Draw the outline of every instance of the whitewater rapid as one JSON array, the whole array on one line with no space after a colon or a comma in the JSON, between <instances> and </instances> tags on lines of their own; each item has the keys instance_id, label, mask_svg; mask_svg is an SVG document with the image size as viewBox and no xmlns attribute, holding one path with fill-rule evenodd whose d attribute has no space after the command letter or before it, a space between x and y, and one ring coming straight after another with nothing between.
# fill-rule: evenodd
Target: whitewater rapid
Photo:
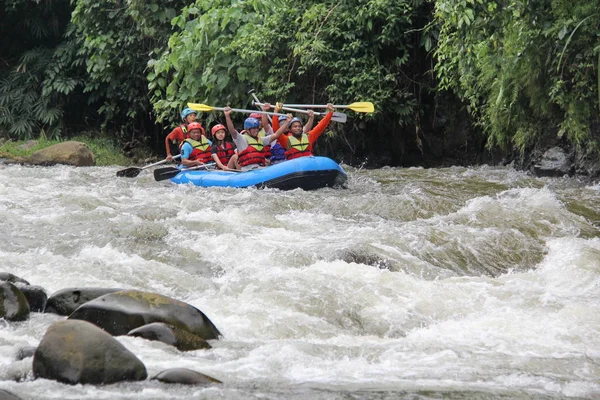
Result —
<instances>
[{"instance_id":1,"label":"whitewater rapid","mask_svg":"<svg viewBox=\"0 0 600 400\"><path fill-rule=\"evenodd\" d=\"M67 287L116 287L152 291L190 303L204 312L224 335L223 340L210 342L214 349L182 352L165 344L132 337L117 338L145 364L150 377L167 368L188 367L224 381L223 386L197 388L147 381L103 386L62 384L32 377L31 358L15 362L15 353L23 346L37 346L49 324L64 317L33 312L29 320L20 323L0 321L0 387L27 399L191 399L345 399L600 398L600 187L565 178L541 179L507 168L399 169L360 170L348 167L348 189L324 189L313 192L193 187L154 181L148 170L133 179L116 177L117 166L95 168L0 166L0 271L12 272L51 293Z\"/></svg>"}]
</instances>

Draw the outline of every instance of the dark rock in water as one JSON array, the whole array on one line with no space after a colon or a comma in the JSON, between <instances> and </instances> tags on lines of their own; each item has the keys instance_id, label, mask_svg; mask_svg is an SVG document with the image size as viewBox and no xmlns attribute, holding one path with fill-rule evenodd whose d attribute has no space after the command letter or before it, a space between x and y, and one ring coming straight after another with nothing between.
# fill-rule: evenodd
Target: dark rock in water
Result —
<instances>
[{"instance_id":1,"label":"dark rock in water","mask_svg":"<svg viewBox=\"0 0 600 400\"><path fill-rule=\"evenodd\" d=\"M31 357L33 356L37 348L32 346L26 346L28 347L23 347L18 350L15 357L15 360L18 361L22 360L26 358Z\"/></svg>"},{"instance_id":2,"label":"dark rock in water","mask_svg":"<svg viewBox=\"0 0 600 400\"><path fill-rule=\"evenodd\" d=\"M198 372L185 368L174 368L163 371L159 373L151 379L160 381L164 383L171 383L193 385L207 385L205 386L223 383L216 379Z\"/></svg>"},{"instance_id":3,"label":"dark rock in water","mask_svg":"<svg viewBox=\"0 0 600 400\"><path fill-rule=\"evenodd\" d=\"M206 340L217 339L221 334L211 321L200 310L186 303L158 294L133 290L127 290L105 295L85 303L69 316L69 319L82 319L94 324L114 335L124 335L136 328L155 322L163 322L188 331Z\"/></svg>"},{"instance_id":4,"label":"dark rock in water","mask_svg":"<svg viewBox=\"0 0 600 400\"><path fill-rule=\"evenodd\" d=\"M9 321L21 321L25 320L29 317L30 311L28 302L24 294L15 286L9 282L1 281L0 284L0 318L4 318Z\"/></svg>"},{"instance_id":5,"label":"dark rock in water","mask_svg":"<svg viewBox=\"0 0 600 400\"><path fill-rule=\"evenodd\" d=\"M141 337L148 340L156 341L160 341L175 347L181 351L188 351L202 349L209 349L211 348L210 344L200 337L180 328L163 323L158 322L144 325L131 331L127 334L128 336Z\"/></svg>"},{"instance_id":6,"label":"dark rock in water","mask_svg":"<svg viewBox=\"0 0 600 400\"><path fill-rule=\"evenodd\" d=\"M378 256L379 255L370 254L365 251L357 250L345 250L338 253L336 258L338 258L348 263L353 263L369 265L382 269L392 270L392 266L390 261L384 259Z\"/></svg>"},{"instance_id":7,"label":"dark rock in water","mask_svg":"<svg viewBox=\"0 0 600 400\"><path fill-rule=\"evenodd\" d=\"M44 312L49 313L54 313L60 315L69 315L84 303L109 293L113 293L124 289L112 288L67 288L53 293L47 301Z\"/></svg>"},{"instance_id":8,"label":"dark rock in water","mask_svg":"<svg viewBox=\"0 0 600 400\"><path fill-rule=\"evenodd\" d=\"M46 332L35 353L33 361L33 372L35 377L55 380L72 384L104 384L125 381L135 381L147 379L147 372L144 364L118 341L100 328L84 321L64 320L52 324Z\"/></svg>"},{"instance_id":9,"label":"dark rock in water","mask_svg":"<svg viewBox=\"0 0 600 400\"><path fill-rule=\"evenodd\" d=\"M11 392L8 391L3 389L0 389L0 400L22 400L21 398Z\"/></svg>"},{"instance_id":10,"label":"dark rock in water","mask_svg":"<svg viewBox=\"0 0 600 400\"><path fill-rule=\"evenodd\" d=\"M44 311L47 299L47 295L45 291L42 287L38 286L28 285L21 283L15 283L15 285L25 296L29 304L30 311L35 312L42 312Z\"/></svg>"},{"instance_id":11,"label":"dark rock in water","mask_svg":"<svg viewBox=\"0 0 600 400\"><path fill-rule=\"evenodd\" d=\"M31 284L27 281L17 276L10 273L4 272L0 272L0 281L4 281L12 283L20 283L28 285L30 285Z\"/></svg>"},{"instance_id":12,"label":"dark rock in water","mask_svg":"<svg viewBox=\"0 0 600 400\"><path fill-rule=\"evenodd\" d=\"M540 160L533 166L533 170L536 175L539 176L560 177L561 176L573 174L573 164L564 150L559 147L552 147L545 152Z\"/></svg>"}]
</instances>

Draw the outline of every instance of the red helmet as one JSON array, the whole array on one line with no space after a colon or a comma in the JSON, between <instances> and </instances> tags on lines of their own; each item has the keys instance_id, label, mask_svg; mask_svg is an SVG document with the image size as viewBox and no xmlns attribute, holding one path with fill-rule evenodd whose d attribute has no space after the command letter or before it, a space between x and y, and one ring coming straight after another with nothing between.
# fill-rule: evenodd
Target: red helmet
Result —
<instances>
[{"instance_id":1,"label":"red helmet","mask_svg":"<svg viewBox=\"0 0 600 400\"><path fill-rule=\"evenodd\" d=\"M200 123L198 122L193 122L187 125L188 132L194 130L200 130L204 135L204 129Z\"/></svg>"},{"instance_id":2,"label":"red helmet","mask_svg":"<svg viewBox=\"0 0 600 400\"><path fill-rule=\"evenodd\" d=\"M219 124L212 127L211 132L212 136L213 136L220 130L225 130L226 133L227 131L225 125Z\"/></svg>"},{"instance_id":3,"label":"red helmet","mask_svg":"<svg viewBox=\"0 0 600 400\"><path fill-rule=\"evenodd\" d=\"M249 117L250 118L254 118L259 120L260 122L262 115L263 114L259 113L254 112L256 113L251 113Z\"/></svg>"}]
</instances>

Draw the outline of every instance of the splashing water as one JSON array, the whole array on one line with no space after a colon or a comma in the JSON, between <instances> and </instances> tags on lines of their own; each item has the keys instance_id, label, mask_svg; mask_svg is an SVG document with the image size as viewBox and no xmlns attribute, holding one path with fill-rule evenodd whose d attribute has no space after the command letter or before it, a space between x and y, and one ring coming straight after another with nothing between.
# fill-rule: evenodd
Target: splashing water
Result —
<instances>
[{"instance_id":1,"label":"splashing water","mask_svg":"<svg viewBox=\"0 0 600 400\"><path fill-rule=\"evenodd\" d=\"M116 168L25 167L9 166L0 169L0 267L52 292L74 286L122 287L157 292L189 303L204 311L225 336L208 351L180 352L166 344L130 337L117 338L146 364L150 377L167 368L187 367L221 379L225 385L208 388L183 387L150 381L101 386L83 385L71 386L32 377L31 358L15 362L15 352L23 346L36 346L49 325L63 317L33 313L27 321L15 323L0 322L0 387L27 399L175 398L347 399L600 398L600 188L565 179L537 179L511 169L479 168L350 170L348 190L323 189L315 192L216 188L208 189L155 182L146 170L135 179L115 178Z\"/></svg>"}]
</instances>

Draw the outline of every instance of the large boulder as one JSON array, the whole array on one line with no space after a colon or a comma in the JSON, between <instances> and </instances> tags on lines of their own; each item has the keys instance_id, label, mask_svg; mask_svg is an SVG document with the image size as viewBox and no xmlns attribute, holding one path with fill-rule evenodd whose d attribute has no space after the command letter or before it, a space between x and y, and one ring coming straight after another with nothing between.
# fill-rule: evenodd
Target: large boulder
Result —
<instances>
[{"instance_id":1,"label":"large boulder","mask_svg":"<svg viewBox=\"0 0 600 400\"><path fill-rule=\"evenodd\" d=\"M221 381L206 375L187 368L172 368L161 372L152 378L152 380L157 380L161 382L168 383L179 384L198 385L205 386L222 383Z\"/></svg>"},{"instance_id":2,"label":"large boulder","mask_svg":"<svg viewBox=\"0 0 600 400\"><path fill-rule=\"evenodd\" d=\"M27 163L35 165L47 165L64 164L76 166L95 166L95 158L89 147L85 143L74 141L68 141L53 145L35 152L26 159Z\"/></svg>"},{"instance_id":3,"label":"large boulder","mask_svg":"<svg viewBox=\"0 0 600 400\"><path fill-rule=\"evenodd\" d=\"M114 335L124 335L136 328L155 322L163 322L180 328L199 336L205 340L216 339L221 335L219 331L204 313L189 304L158 294L133 290L124 290L99 297L82 305L69 316L70 319L81 319L93 323Z\"/></svg>"},{"instance_id":4,"label":"large boulder","mask_svg":"<svg viewBox=\"0 0 600 400\"><path fill-rule=\"evenodd\" d=\"M20 283L28 285L30 284L29 282L11 273L4 272L0 272L0 281L6 281L12 283Z\"/></svg>"},{"instance_id":5,"label":"large boulder","mask_svg":"<svg viewBox=\"0 0 600 400\"><path fill-rule=\"evenodd\" d=\"M0 318L4 318L9 321L21 321L25 320L29 317L30 311L29 304L25 296L17 287L10 283L5 281L0 281Z\"/></svg>"},{"instance_id":6,"label":"large boulder","mask_svg":"<svg viewBox=\"0 0 600 400\"><path fill-rule=\"evenodd\" d=\"M94 299L109 293L113 293L124 289L117 288L66 288L53 293L47 300L44 312L67 316L74 312L78 307L87 302Z\"/></svg>"},{"instance_id":7,"label":"large boulder","mask_svg":"<svg viewBox=\"0 0 600 400\"><path fill-rule=\"evenodd\" d=\"M14 284L25 296L29 304L30 311L35 312L43 312L46 304L47 299L47 295L45 291L42 287L33 285L28 285L18 282Z\"/></svg>"},{"instance_id":8,"label":"large boulder","mask_svg":"<svg viewBox=\"0 0 600 400\"><path fill-rule=\"evenodd\" d=\"M135 381L147 379L147 372L145 366L137 357L123 346L120 342L98 327L85 321L65 320L54 323L49 327L36 350L33 361L33 373L36 378L44 378L72 384L104 384L125 381Z\"/></svg>"},{"instance_id":9,"label":"large boulder","mask_svg":"<svg viewBox=\"0 0 600 400\"><path fill-rule=\"evenodd\" d=\"M150 324L144 325L131 331L127 334L128 336L141 337L148 340L155 341L160 341L175 347L181 351L189 351L201 349L209 349L211 348L210 344L200 337L180 328L160 322L156 322Z\"/></svg>"}]
</instances>

